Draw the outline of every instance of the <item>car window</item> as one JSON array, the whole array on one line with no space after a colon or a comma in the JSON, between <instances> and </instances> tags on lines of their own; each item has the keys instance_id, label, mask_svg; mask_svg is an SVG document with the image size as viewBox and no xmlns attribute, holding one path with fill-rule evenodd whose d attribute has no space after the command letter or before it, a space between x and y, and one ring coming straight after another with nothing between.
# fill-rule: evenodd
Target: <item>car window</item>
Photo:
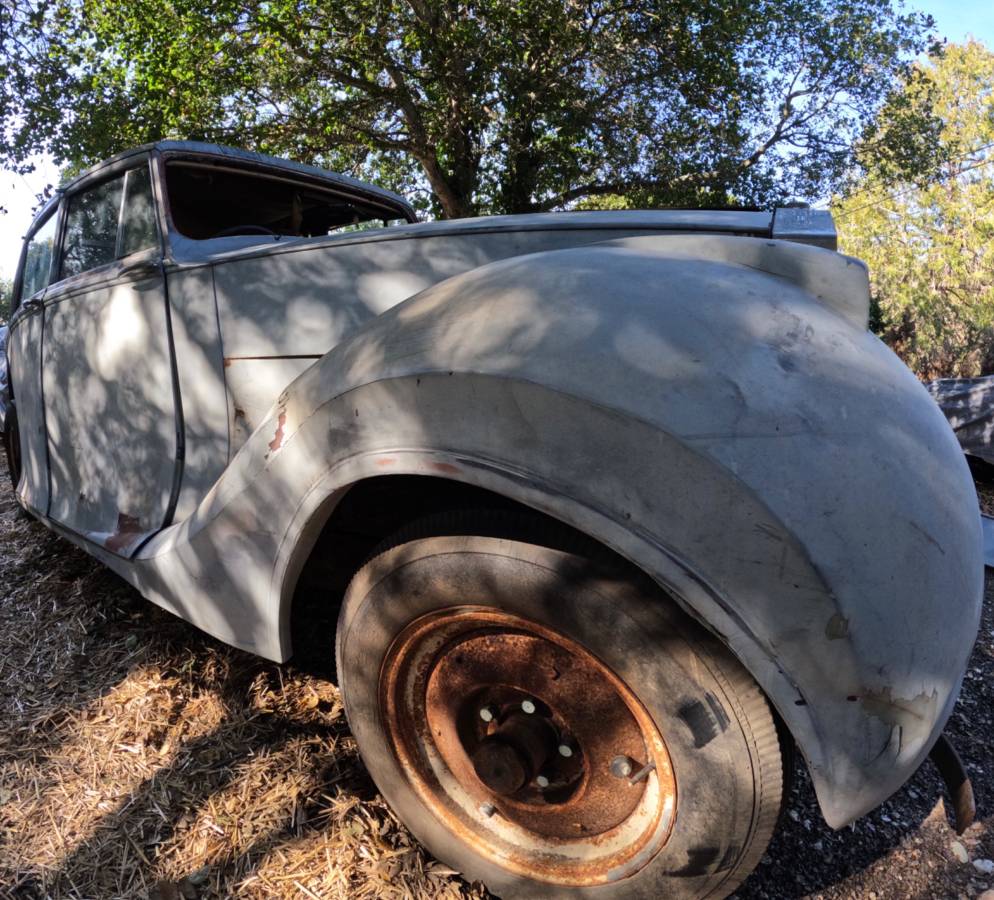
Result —
<instances>
[{"instance_id":1,"label":"car window","mask_svg":"<svg viewBox=\"0 0 994 900\"><path fill-rule=\"evenodd\" d=\"M28 243L26 252L22 284L21 297L26 299L37 293L48 285L51 273L54 242L56 231L57 215L53 212Z\"/></svg>"},{"instance_id":2,"label":"car window","mask_svg":"<svg viewBox=\"0 0 994 900\"><path fill-rule=\"evenodd\" d=\"M120 257L159 246L150 171L146 164L69 198L61 271L61 277L66 278L107 264Z\"/></svg>"},{"instance_id":3,"label":"car window","mask_svg":"<svg viewBox=\"0 0 994 900\"><path fill-rule=\"evenodd\" d=\"M121 237L120 256L126 256L135 252L156 247L158 243L151 179L149 168L145 167L131 170L126 174L125 197L121 220Z\"/></svg>"},{"instance_id":4,"label":"car window","mask_svg":"<svg viewBox=\"0 0 994 900\"><path fill-rule=\"evenodd\" d=\"M112 262L117 255L118 224L124 180L123 175L70 198L62 258L61 277L66 278Z\"/></svg>"},{"instance_id":5,"label":"car window","mask_svg":"<svg viewBox=\"0 0 994 900\"><path fill-rule=\"evenodd\" d=\"M274 175L193 162L173 162L166 165L166 186L173 226L182 236L200 240L226 236L305 237L331 234L344 230L360 230L385 227L395 223L408 224L399 208L346 195L339 191Z\"/></svg>"}]
</instances>

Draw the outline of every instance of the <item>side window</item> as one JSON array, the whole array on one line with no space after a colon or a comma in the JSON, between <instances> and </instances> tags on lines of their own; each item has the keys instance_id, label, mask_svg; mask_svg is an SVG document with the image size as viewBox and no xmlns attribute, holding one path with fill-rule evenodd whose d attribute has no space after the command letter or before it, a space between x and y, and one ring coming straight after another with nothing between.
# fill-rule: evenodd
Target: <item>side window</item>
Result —
<instances>
[{"instance_id":1,"label":"side window","mask_svg":"<svg viewBox=\"0 0 994 900\"><path fill-rule=\"evenodd\" d=\"M148 166L131 170L126 174L125 199L121 217L120 256L126 256L132 253L159 246L150 173Z\"/></svg>"},{"instance_id":2,"label":"side window","mask_svg":"<svg viewBox=\"0 0 994 900\"><path fill-rule=\"evenodd\" d=\"M69 198L60 277L65 278L108 264L120 257L159 246L149 166L145 165Z\"/></svg>"},{"instance_id":3,"label":"side window","mask_svg":"<svg viewBox=\"0 0 994 900\"><path fill-rule=\"evenodd\" d=\"M292 181L293 172L281 176L249 169L228 168L224 165L182 161L166 163L165 184L173 227L184 237L200 240L237 236L255 237L257 241L266 242L282 236L309 237L349 231L383 227L390 222L406 222L400 209L347 194L336 186Z\"/></svg>"},{"instance_id":4,"label":"side window","mask_svg":"<svg viewBox=\"0 0 994 900\"><path fill-rule=\"evenodd\" d=\"M112 262L116 257L118 225L124 177L121 176L70 198L63 247L61 277L66 278Z\"/></svg>"},{"instance_id":5,"label":"side window","mask_svg":"<svg viewBox=\"0 0 994 900\"><path fill-rule=\"evenodd\" d=\"M19 295L26 300L46 287L50 279L56 231L57 216L54 211L47 220L28 242L23 273L22 288Z\"/></svg>"}]
</instances>

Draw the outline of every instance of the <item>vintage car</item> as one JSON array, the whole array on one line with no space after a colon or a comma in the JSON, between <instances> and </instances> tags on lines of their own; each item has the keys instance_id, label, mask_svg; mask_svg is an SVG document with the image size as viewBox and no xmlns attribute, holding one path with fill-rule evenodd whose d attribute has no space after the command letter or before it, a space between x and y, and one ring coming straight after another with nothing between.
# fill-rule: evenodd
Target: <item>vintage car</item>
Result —
<instances>
[{"instance_id":1,"label":"vintage car","mask_svg":"<svg viewBox=\"0 0 994 900\"><path fill-rule=\"evenodd\" d=\"M777 823L795 745L809 770L827 823L838 828L882 803L937 746L963 809L962 773L942 736L978 629L983 572L977 496L954 435L922 385L869 330L866 266L837 252L830 215L809 210L576 212L421 223L398 195L319 169L211 145L167 141L119 155L63 186L37 217L24 240L8 346L13 404L6 441L18 499L26 510L115 570L149 599L229 643L275 661L289 660L301 635L315 636L336 667L348 717L367 769L400 817L436 856L505 897L716 897L732 892L759 860ZM336 635L320 625L340 608Z\"/></svg>"}]
</instances>

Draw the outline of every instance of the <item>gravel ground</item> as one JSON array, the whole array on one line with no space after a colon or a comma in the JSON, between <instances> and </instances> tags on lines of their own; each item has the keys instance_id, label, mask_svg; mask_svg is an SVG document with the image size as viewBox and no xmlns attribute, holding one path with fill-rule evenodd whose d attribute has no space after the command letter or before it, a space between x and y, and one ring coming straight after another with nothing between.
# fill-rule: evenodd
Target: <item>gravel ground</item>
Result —
<instances>
[{"instance_id":1,"label":"gravel ground","mask_svg":"<svg viewBox=\"0 0 994 900\"><path fill-rule=\"evenodd\" d=\"M395 820L360 765L334 685L319 675L268 663L232 650L152 606L86 555L19 514L0 473L0 713L7 727L0 736L0 898L109 898L332 897L483 898L487 894L431 859ZM834 833L823 823L808 780L800 765L780 831L756 872L736 895L741 898L973 898L994 887L994 874L981 871L994 852L994 578L989 572L983 623L961 697L948 729L972 776L978 804L978 823L958 838L947 823L938 777L928 762L892 800L854 825ZM994 504L994 489L981 484L982 502Z\"/></svg>"}]
</instances>

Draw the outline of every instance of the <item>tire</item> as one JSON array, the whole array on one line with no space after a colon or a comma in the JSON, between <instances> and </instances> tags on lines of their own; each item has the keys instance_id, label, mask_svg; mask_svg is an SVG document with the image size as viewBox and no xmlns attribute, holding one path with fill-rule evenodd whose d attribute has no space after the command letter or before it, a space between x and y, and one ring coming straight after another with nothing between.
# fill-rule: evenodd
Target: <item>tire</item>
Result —
<instances>
[{"instance_id":1,"label":"tire","mask_svg":"<svg viewBox=\"0 0 994 900\"><path fill-rule=\"evenodd\" d=\"M3 437L4 447L12 490L16 493L21 473L21 463L18 422L15 410L11 409L7 415Z\"/></svg>"},{"instance_id":2,"label":"tire","mask_svg":"<svg viewBox=\"0 0 994 900\"><path fill-rule=\"evenodd\" d=\"M724 898L739 885L760 860L779 819L784 778L775 718L758 686L722 644L690 620L656 584L583 539L514 514L446 514L409 527L385 543L357 573L346 592L337 633L338 676L346 713L366 767L388 802L415 835L436 857L503 898ZM538 756L531 748L538 739L573 743L569 759L545 748ZM629 748L629 776L615 769L620 746ZM650 761L657 767L634 785L628 780ZM532 714L520 698L535 696Z\"/></svg>"}]
</instances>

